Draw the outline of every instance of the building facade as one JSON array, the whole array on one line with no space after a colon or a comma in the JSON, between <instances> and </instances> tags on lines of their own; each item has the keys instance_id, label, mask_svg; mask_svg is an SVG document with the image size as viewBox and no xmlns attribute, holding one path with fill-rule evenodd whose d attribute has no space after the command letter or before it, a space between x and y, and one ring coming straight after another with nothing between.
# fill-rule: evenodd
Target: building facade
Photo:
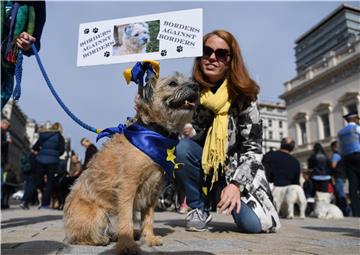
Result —
<instances>
[{"instance_id":1,"label":"building facade","mask_svg":"<svg viewBox=\"0 0 360 255\"><path fill-rule=\"evenodd\" d=\"M349 35L339 34L338 40L345 40L341 47L334 46L327 52L322 52L321 59L307 67L304 71L299 72L297 76L291 80L285 83L285 92L279 97L285 100L287 111L287 117L290 137L294 137L297 145L294 154L302 163L306 163L309 156L315 143L320 142L329 152L329 144L337 138L337 132L346 125L342 116L352 111L360 111L360 32ZM334 20L341 19L338 15L344 15L346 19L349 9L352 15L357 15L357 20L360 21L360 9L350 7L342 5L316 27L312 29L303 36L302 41L307 37L318 38L316 35L322 31L327 30L327 26L333 26ZM349 41L348 38L354 38Z\"/></svg>"},{"instance_id":2,"label":"building facade","mask_svg":"<svg viewBox=\"0 0 360 255\"><path fill-rule=\"evenodd\" d=\"M29 141L26 133L27 117L13 100L9 100L9 101L4 107L2 111L3 116L7 118L10 122L10 126L9 130L11 138L11 142L8 149L8 162L12 165L14 170L17 175L18 180L22 179L21 178L20 167L20 159L23 153L29 151Z\"/></svg>"},{"instance_id":3,"label":"building facade","mask_svg":"<svg viewBox=\"0 0 360 255\"><path fill-rule=\"evenodd\" d=\"M307 32L298 38L295 42L295 52L297 71L299 73L304 71L309 67L320 61L327 52L331 51L335 51L343 47L349 42L353 42L360 32L360 26L359 9L348 5L341 5L316 25Z\"/></svg>"},{"instance_id":4,"label":"building facade","mask_svg":"<svg viewBox=\"0 0 360 255\"><path fill-rule=\"evenodd\" d=\"M263 122L263 152L266 153L267 151L279 149L281 140L283 137L287 137L288 133L287 118L286 109L284 104L279 102L275 103L271 102L259 101L258 107L260 112L260 116Z\"/></svg>"}]
</instances>

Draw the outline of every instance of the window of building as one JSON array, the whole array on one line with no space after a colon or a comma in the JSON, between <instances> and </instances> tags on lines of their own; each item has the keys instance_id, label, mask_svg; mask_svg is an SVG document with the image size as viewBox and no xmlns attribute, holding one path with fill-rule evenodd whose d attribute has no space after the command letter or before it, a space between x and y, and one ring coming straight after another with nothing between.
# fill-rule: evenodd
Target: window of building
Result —
<instances>
[{"instance_id":1,"label":"window of building","mask_svg":"<svg viewBox=\"0 0 360 255\"><path fill-rule=\"evenodd\" d=\"M314 110L317 116L318 135L318 139L321 140L329 138L333 135L336 135L331 133L334 132L334 127L332 127L333 119L333 108L331 104L326 102L323 102L319 104L318 105Z\"/></svg>"},{"instance_id":2,"label":"window of building","mask_svg":"<svg viewBox=\"0 0 360 255\"><path fill-rule=\"evenodd\" d=\"M272 127L272 120L270 118L268 121L268 127Z\"/></svg>"},{"instance_id":3,"label":"window of building","mask_svg":"<svg viewBox=\"0 0 360 255\"><path fill-rule=\"evenodd\" d=\"M279 138L282 139L284 135L283 132L279 132Z\"/></svg>"},{"instance_id":4,"label":"window of building","mask_svg":"<svg viewBox=\"0 0 360 255\"><path fill-rule=\"evenodd\" d=\"M282 128L283 127L283 123L280 119L279 124L279 128Z\"/></svg>"},{"instance_id":5,"label":"window of building","mask_svg":"<svg viewBox=\"0 0 360 255\"><path fill-rule=\"evenodd\" d=\"M307 138L306 123L305 121L299 123L300 134L301 144L303 144L307 143Z\"/></svg>"},{"instance_id":6,"label":"window of building","mask_svg":"<svg viewBox=\"0 0 360 255\"><path fill-rule=\"evenodd\" d=\"M269 140L272 140L273 138L273 132L271 131L269 131Z\"/></svg>"},{"instance_id":7,"label":"window of building","mask_svg":"<svg viewBox=\"0 0 360 255\"><path fill-rule=\"evenodd\" d=\"M327 138L331 136L330 128L329 115L330 114L326 113L321 115L320 114L321 123L322 121L323 137L321 138Z\"/></svg>"},{"instance_id":8,"label":"window of building","mask_svg":"<svg viewBox=\"0 0 360 255\"><path fill-rule=\"evenodd\" d=\"M346 108L348 113L355 112L357 111L357 107L355 103L347 105L346 104Z\"/></svg>"}]
</instances>

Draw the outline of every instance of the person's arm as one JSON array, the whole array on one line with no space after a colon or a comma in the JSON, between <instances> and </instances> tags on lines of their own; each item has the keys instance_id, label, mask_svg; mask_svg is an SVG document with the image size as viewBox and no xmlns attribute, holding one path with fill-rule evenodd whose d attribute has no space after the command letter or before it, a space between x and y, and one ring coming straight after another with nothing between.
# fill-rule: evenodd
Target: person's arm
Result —
<instances>
[{"instance_id":1,"label":"person's arm","mask_svg":"<svg viewBox=\"0 0 360 255\"><path fill-rule=\"evenodd\" d=\"M65 151L65 142L64 138L60 132L59 133L59 156L61 156Z\"/></svg>"},{"instance_id":2,"label":"person's arm","mask_svg":"<svg viewBox=\"0 0 360 255\"><path fill-rule=\"evenodd\" d=\"M32 149L36 151L40 151L41 147L41 134L38 139L34 145L33 145Z\"/></svg>"},{"instance_id":3,"label":"person's arm","mask_svg":"<svg viewBox=\"0 0 360 255\"><path fill-rule=\"evenodd\" d=\"M262 124L257 107L255 102L253 102L240 113L237 127L239 132L236 141L238 143L236 152L232 155L228 155L228 160L225 173L228 185L222 190L220 202L216 205L223 213L226 208L227 210L226 214L229 215L236 206L238 214L240 212L241 200L240 201L241 192L246 192L250 190L250 187L256 174L258 169L264 169L262 162Z\"/></svg>"},{"instance_id":4,"label":"person's arm","mask_svg":"<svg viewBox=\"0 0 360 255\"><path fill-rule=\"evenodd\" d=\"M34 54L31 48L31 43L35 43L35 45L38 51L40 50L40 45L41 47L40 41L43 29L46 19L46 8L45 1L34 1L31 3L34 7L35 11L35 29L33 35L30 35L26 32L21 33L20 37L18 38L17 39L17 46L24 50L23 54L27 56L30 56Z\"/></svg>"},{"instance_id":5,"label":"person's arm","mask_svg":"<svg viewBox=\"0 0 360 255\"><path fill-rule=\"evenodd\" d=\"M337 164L338 162L341 158L341 156L339 154L335 153L334 153L331 158L331 167L332 169L336 169Z\"/></svg>"},{"instance_id":6,"label":"person's arm","mask_svg":"<svg viewBox=\"0 0 360 255\"><path fill-rule=\"evenodd\" d=\"M239 118L237 126L238 132L237 144L238 149L233 155L229 155L228 162L226 172L225 170L227 183L238 183L241 193L245 190L249 191L254 178L259 168L260 169L264 170L262 163L262 122L255 102L252 102L246 109L241 112Z\"/></svg>"}]
</instances>

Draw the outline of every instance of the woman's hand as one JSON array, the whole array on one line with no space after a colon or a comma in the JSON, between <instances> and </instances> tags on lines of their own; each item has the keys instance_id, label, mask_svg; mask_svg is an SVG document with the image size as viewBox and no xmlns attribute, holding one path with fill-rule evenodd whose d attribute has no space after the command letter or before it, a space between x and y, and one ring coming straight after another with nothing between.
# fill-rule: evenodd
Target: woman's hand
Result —
<instances>
[{"instance_id":1,"label":"woman's hand","mask_svg":"<svg viewBox=\"0 0 360 255\"><path fill-rule=\"evenodd\" d=\"M233 209L236 207L236 212L240 214L240 208L241 204L240 197L240 191L239 186L233 183L231 183L228 185L222 190L221 195L221 199L217 205L218 208L220 208L220 212L222 212L227 209L226 214L226 215L230 215Z\"/></svg>"},{"instance_id":2,"label":"woman's hand","mask_svg":"<svg viewBox=\"0 0 360 255\"><path fill-rule=\"evenodd\" d=\"M16 42L18 47L25 51L29 50L31 48L31 44L36 41L35 37L34 37L30 35L26 32L22 32L20 36L21 37L18 37Z\"/></svg>"}]
</instances>

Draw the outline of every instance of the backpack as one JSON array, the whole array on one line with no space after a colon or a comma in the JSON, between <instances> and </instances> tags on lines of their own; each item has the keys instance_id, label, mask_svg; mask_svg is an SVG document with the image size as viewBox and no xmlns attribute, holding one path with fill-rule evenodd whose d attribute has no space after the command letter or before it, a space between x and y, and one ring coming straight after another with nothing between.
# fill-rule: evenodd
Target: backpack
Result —
<instances>
[{"instance_id":1,"label":"backpack","mask_svg":"<svg viewBox=\"0 0 360 255\"><path fill-rule=\"evenodd\" d=\"M21 170L24 174L29 173L31 172L31 168L30 157L31 154L30 153L26 153L21 156L20 163L20 168Z\"/></svg>"}]
</instances>

